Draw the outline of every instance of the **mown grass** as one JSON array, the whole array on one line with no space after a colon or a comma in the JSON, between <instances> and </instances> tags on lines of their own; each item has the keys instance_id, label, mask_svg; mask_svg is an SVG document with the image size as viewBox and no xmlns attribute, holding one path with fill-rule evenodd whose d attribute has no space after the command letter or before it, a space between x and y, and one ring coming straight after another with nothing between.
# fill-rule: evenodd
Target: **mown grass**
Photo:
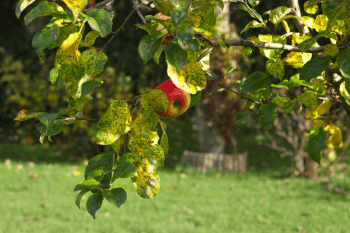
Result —
<instances>
[{"instance_id":1,"label":"mown grass","mask_svg":"<svg viewBox=\"0 0 350 233\"><path fill-rule=\"evenodd\" d=\"M94 219L87 213L85 207L86 198L82 200L82 208L78 209L74 202L77 193L73 191L74 186L82 180L84 167L71 164L54 163L50 164L2 160L0 164L0 208L1 212L0 225L0 233L16 232L20 233L97 232L101 233L118 232L128 233L167 232L267 232L331 232L350 232L350 195L339 195L325 189L323 184L315 181L299 178L276 179L263 173L256 173L249 171L243 174L222 173L212 172L201 174L190 168L178 167L173 170L165 170L160 173L162 187L159 194L152 200L140 198L136 193L130 181L119 180L114 183L112 187L123 187L127 190L128 198L127 202L119 208L105 201ZM344 179L345 183L349 184L349 179Z\"/></svg>"}]
</instances>

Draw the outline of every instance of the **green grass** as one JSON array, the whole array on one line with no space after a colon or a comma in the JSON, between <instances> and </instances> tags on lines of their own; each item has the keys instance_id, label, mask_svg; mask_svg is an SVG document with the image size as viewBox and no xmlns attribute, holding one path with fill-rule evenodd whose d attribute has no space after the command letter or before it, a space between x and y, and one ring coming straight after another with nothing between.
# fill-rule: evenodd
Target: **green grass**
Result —
<instances>
[{"instance_id":1,"label":"green grass","mask_svg":"<svg viewBox=\"0 0 350 233\"><path fill-rule=\"evenodd\" d=\"M220 178L216 179L214 171L206 174L197 173L194 169L178 167L170 172L165 170L160 173L162 187L159 194L152 200L140 198L135 192L131 182L122 180L114 182L113 187L124 187L128 192L128 201L118 209L106 200L98 211L95 220L87 213L85 207L86 198L82 200L82 208L78 209L74 202L77 192L72 191L75 185L83 179L83 175L74 176L75 165L56 163L52 164L36 163L23 162L11 161L11 169L1 160L0 167L0 208L1 212L0 225L0 233L18 232L23 233L67 233L72 232L77 233L96 232L100 233L119 232L127 233L166 232L182 233L191 232L296 232L304 228L308 232L350 232L350 195L341 196L325 189L321 183L300 178L278 179L259 173L248 172L243 174L222 173ZM186 174L185 178L180 177L181 172ZM39 174L39 178L35 178L35 173ZM349 184L349 178L343 182Z\"/></svg>"}]
</instances>

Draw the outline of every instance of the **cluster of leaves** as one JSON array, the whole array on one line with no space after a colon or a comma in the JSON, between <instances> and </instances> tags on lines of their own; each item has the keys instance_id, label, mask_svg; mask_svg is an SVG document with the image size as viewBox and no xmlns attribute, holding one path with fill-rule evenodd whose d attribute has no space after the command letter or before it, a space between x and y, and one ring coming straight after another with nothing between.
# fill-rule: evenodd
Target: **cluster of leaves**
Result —
<instances>
[{"instance_id":1,"label":"cluster of leaves","mask_svg":"<svg viewBox=\"0 0 350 233\"><path fill-rule=\"evenodd\" d=\"M265 129L272 129L277 107L282 108L286 113L290 113L297 105L299 115L305 109L305 118L314 120L308 134L307 152L314 161L320 163L320 152L325 145L332 148L339 146L342 141L342 132L339 127L331 123L331 114L327 114L332 106L331 100L338 102L343 99L343 108L349 108L350 87L349 50L346 43L342 42L346 34L350 32L348 12L350 1L323 1L321 6L323 14L319 14L314 18L310 16L295 16L292 9L284 6L279 7L273 10L266 12L261 16L253 7L249 9L247 5L241 3L239 9L247 11L254 19L240 32L243 33L251 28L265 27L268 22L274 24L274 31L281 22L287 34L282 35L270 34L254 36L250 39L260 45L264 43L275 43L286 45L290 42L292 46L297 46L300 51L291 51L282 59L283 49L271 49L259 47L261 54L267 58L266 67L268 74L258 71L250 75L244 80L234 86L247 95L255 102L249 102L246 106L258 113L258 120ZM287 20L290 19L298 19L311 30L315 30L318 34L314 37L309 33L304 35L300 33L291 32ZM329 39L329 43L325 46L323 54L313 54L306 51L317 45L317 40L322 37ZM321 1L306 1L303 9L309 14L315 14ZM301 68L300 72L290 77L284 77L284 68L285 64L295 68ZM238 113L236 119L238 124L244 124L250 117L251 113ZM287 96L280 96L272 92L276 88L284 88ZM279 84L272 84L272 77L280 80ZM302 94L298 91L297 87L302 87ZM264 14L268 16L268 20L263 19ZM329 94L330 98L321 97ZM255 109L256 102L260 103ZM338 94L332 96L333 91Z\"/></svg>"},{"instance_id":2,"label":"cluster of leaves","mask_svg":"<svg viewBox=\"0 0 350 233\"><path fill-rule=\"evenodd\" d=\"M115 150L94 156L87 165L84 176L85 180L75 187L73 191L80 191L75 201L79 209L81 198L89 192L93 192L86 204L88 212L95 218L95 214L105 199L119 207L127 200L127 194L123 188L111 188L114 180L120 178L131 178L139 195L145 198L153 198L160 190L160 180L157 174L164 164L164 159L168 149L168 139L165 131L166 127L165 123L159 119L153 109L167 109L168 103L166 94L158 90L142 96L140 100L144 110L133 121L131 113L135 106L127 106L130 101L116 100L110 100L109 108L98 122L96 136L98 145L109 145ZM55 67L51 70L49 80L58 89L64 86L68 97L68 108L63 111L55 113L20 111L14 120L23 121L31 119L36 119L40 121L36 129L41 133L40 141L43 145L45 136L51 141L51 137L60 133L64 125L71 124L78 120L95 121L83 115L84 102L91 100L90 94L96 85L103 83L93 79L104 70L107 57L102 51L92 47L99 36L104 37L111 33L113 13L100 9L84 9L87 4L86 0L73 1L63 0L59 2L42 1L27 14L24 18L26 24L41 16L52 15L51 21L34 36L32 45L39 57L44 49L56 49ZM25 8L35 0L20 0L17 6L16 13L18 17ZM158 145L159 138L157 130L158 121L163 129L163 135ZM83 41L86 21L93 30L87 33ZM63 116L73 111L77 112L74 116L65 117ZM127 148L130 152L126 153Z\"/></svg>"}]
</instances>

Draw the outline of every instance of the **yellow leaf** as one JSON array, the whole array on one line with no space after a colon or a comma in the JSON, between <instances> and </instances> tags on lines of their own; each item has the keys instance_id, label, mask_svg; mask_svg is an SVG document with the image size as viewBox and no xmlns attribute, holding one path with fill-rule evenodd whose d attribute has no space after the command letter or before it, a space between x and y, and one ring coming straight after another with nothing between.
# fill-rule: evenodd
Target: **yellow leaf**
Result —
<instances>
[{"instance_id":1,"label":"yellow leaf","mask_svg":"<svg viewBox=\"0 0 350 233\"><path fill-rule=\"evenodd\" d=\"M69 8L70 8L75 16L76 17L78 17L79 13L84 9L88 2L88 0L62 0L68 7Z\"/></svg>"},{"instance_id":2,"label":"yellow leaf","mask_svg":"<svg viewBox=\"0 0 350 233\"><path fill-rule=\"evenodd\" d=\"M201 91L202 90L206 87L206 82L205 73L202 69L200 63L199 63L193 59L190 59L189 63L182 69L178 72L177 71L175 67L173 66L167 61L168 65L168 67L167 71L168 75L172 80L175 85L176 86L181 89L191 94L195 94L197 91Z\"/></svg>"},{"instance_id":3,"label":"yellow leaf","mask_svg":"<svg viewBox=\"0 0 350 233\"><path fill-rule=\"evenodd\" d=\"M322 30L326 30L328 21L328 18L324 15L320 14L322 15L317 15L314 25L314 29L318 32L321 32Z\"/></svg>"},{"instance_id":4,"label":"yellow leaf","mask_svg":"<svg viewBox=\"0 0 350 233\"><path fill-rule=\"evenodd\" d=\"M322 127L324 126L324 120L314 120L311 125L311 130L317 130Z\"/></svg>"},{"instance_id":5,"label":"yellow leaf","mask_svg":"<svg viewBox=\"0 0 350 233\"><path fill-rule=\"evenodd\" d=\"M103 145L109 145L113 143L117 140L123 135L130 131L131 127L130 127L132 119L127 105L124 101L120 100L110 100L110 105L106 113L102 117L98 123L97 126L99 129L96 135L98 144Z\"/></svg>"},{"instance_id":6,"label":"yellow leaf","mask_svg":"<svg viewBox=\"0 0 350 233\"><path fill-rule=\"evenodd\" d=\"M311 53L297 52L293 52L293 51L288 54L287 55L282 61L289 65L293 67L294 68L302 68L304 64L308 62L312 57L312 55Z\"/></svg>"},{"instance_id":7,"label":"yellow leaf","mask_svg":"<svg viewBox=\"0 0 350 233\"><path fill-rule=\"evenodd\" d=\"M345 85L345 81L343 81L340 86L339 90L341 97L342 95L349 106L350 104L350 96L346 89Z\"/></svg>"},{"instance_id":8,"label":"yellow leaf","mask_svg":"<svg viewBox=\"0 0 350 233\"><path fill-rule=\"evenodd\" d=\"M331 125L328 125L324 128L328 135L327 144L328 147L330 148L337 147L341 144L342 140L342 132L340 128L338 126L330 124Z\"/></svg>"},{"instance_id":9,"label":"yellow leaf","mask_svg":"<svg viewBox=\"0 0 350 233\"><path fill-rule=\"evenodd\" d=\"M323 115L327 112L328 112L331 106L331 101L329 100L324 100L317 108L318 115Z\"/></svg>"},{"instance_id":10,"label":"yellow leaf","mask_svg":"<svg viewBox=\"0 0 350 233\"><path fill-rule=\"evenodd\" d=\"M317 119L319 117L318 114L317 109L313 110L311 110L308 108L306 108L305 113L305 118L308 119Z\"/></svg>"},{"instance_id":11,"label":"yellow leaf","mask_svg":"<svg viewBox=\"0 0 350 233\"><path fill-rule=\"evenodd\" d=\"M330 56L334 57L338 55L339 51L339 49L337 45L335 44L327 44L325 47L323 54L325 56Z\"/></svg>"},{"instance_id":12,"label":"yellow leaf","mask_svg":"<svg viewBox=\"0 0 350 233\"><path fill-rule=\"evenodd\" d=\"M309 14L313 14L317 13L318 9L318 5L316 4L312 6L309 7L309 1L306 1L304 4L304 8L305 12L307 12Z\"/></svg>"}]
</instances>

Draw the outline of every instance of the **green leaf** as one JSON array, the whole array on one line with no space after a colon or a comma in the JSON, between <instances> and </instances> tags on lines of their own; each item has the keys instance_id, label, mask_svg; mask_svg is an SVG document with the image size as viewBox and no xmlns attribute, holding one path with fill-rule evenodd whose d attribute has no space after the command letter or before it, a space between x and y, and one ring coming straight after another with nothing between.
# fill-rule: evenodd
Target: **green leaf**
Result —
<instances>
[{"instance_id":1,"label":"green leaf","mask_svg":"<svg viewBox=\"0 0 350 233\"><path fill-rule=\"evenodd\" d=\"M50 47L50 46L55 40L58 34L58 27L55 23L54 25L48 26L46 26L39 31L35 34L32 40L32 46L37 54L38 56L45 48Z\"/></svg>"},{"instance_id":2,"label":"green leaf","mask_svg":"<svg viewBox=\"0 0 350 233\"><path fill-rule=\"evenodd\" d=\"M346 80L350 81L350 49L347 49L343 51L336 59L338 63L339 69L341 73L344 77Z\"/></svg>"},{"instance_id":3,"label":"green leaf","mask_svg":"<svg viewBox=\"0 0 350 233\"><path fill-rule=\"evenodd\" d=\"M94 169L90 171L88 175L85 179L88 180L93 178L94 179L99 182L101 182L101 181L109 170L110 171L112 170L108 168L103 166L101 166L99 167ZM109 172L108 174L110 174Z\"/></svg>"},{"instance_id":4,"label":"green leaf","mask_svg":"<svg viewBox=\"0 0 350 233\"><path fill-rule=\"evenodd\" d=\"M275 118L276 114L276 109L277 105L273 104L261 104L259 108L258 122L262 125L264 129L269 129L273 128Z\"/></svg>"},{"instance_id":5,"label":"green leaf","mask_svg":"<svg viewBox=\"0 0 350 233\"><path fill-rule=\"evenodd\" d=\"M92 189L100 187L102 187L102 184L94 179L93 178L91 179L86 180L80 184L76 185L74 189L74 191L77 191L87 189Z\"/></svg>"},{"instance_id":6,"label":"green leaf","mask_svg":"<svg viewBox=\"0 0 350 233\"><path fill-rule=\"evenodd\" d=\"M179 71L188 63L187 52L187 51L182 49L179 45L174 43L175 44L170 44L165 47L165 49L164 49L167 61Z\"/></svg>"},{"instance_id":7,"label":"green leaf","mask_svg":"<svg viewBox=\"0 0 350 233\"><path fill-rule=\"evenodd\" d=\"M59 79L58 71L57 68L53 68L50 72L50 80L52 84L56 87L56 90L58 90L66 83L63 80Z\"/></svg>"},{"instance_id":8,"label":"green leaf","mask_svg":"<svg viewBox=\"0 0 350 233\"><path fill-rule=\"evenodd\" d=\"M88 50L87 50L82 53L82 59L85 70L85 73L92 76L96 76L100 74L104 69L104 67L108 59L108 57L101 51L97 52L96 50L92 49Z\"/></svg>"},{"instance_id":9,"label":"green leaf","mask_svg":"<svg viewBox=\"0 0 350 233\"><path fill-rule=\"evenodd\" d=\"M36 118L40 120L44 125L48 127L52 121L53 122L60 114L59 113L55 113L51 114L47 113L43 113L39 115Z\"/></svg>"},{"instance_id":10,"label":"green leaf","mask_svg":"<svg viewBox=\"0 0 350 233\"><path fill-rule=\"evenodd\" d=\"M317 36L315 37L313 37L303 41L302 43L298 44L298 48L299 48L301 52L304 52L311 48L316 43L318 38L320 37Z\"/></svg>"},{"instance_id":11,"label":"green leaf","mask_svg":"<svg viewBox=\"0 0 350 233\"><path fill-rule=\"evenodd\" d=\"M36 0L20 0L17 5L16 8L15 12L17 17L18 18L19 18L21 13L23 12L25 8L35 1Z\"/></svg>"},{"instance_id":12,"label":"green leaf","mask_svg":"<svg viewBox=\"0 0 350 233\"><path fill-rule=\"evenodd\" d=\"M90 32L86 35L86 36L84 41L81 41L80 45L78 46L83 47L88 47L92 46L95 42L96 38L100 36L100 33L97 31L92 31Z\"/></svg>"},{"instance_id":13,"label":"green leaf","mask_svg":"<svg viewBox=\"0 0 350 233\"><path fill-rule=\"evenodd\" d=\"M78 99L71 100L67 100L68 104L68 109L72 109L79 110L83 109L84 105L84 103L82 98L76 98Z\"/></svg>"},{"instance_id":14,"label":"green leaf","mask_svg":"<svg viewBox=\"0 0 350 233\"><path fill-rule=\"evenodd\" d=\"M284 109L288 108L291 104L292 103L290 98L288 97L281 97L279 95L275 96L272 100L272 103L276 104L280 107Z\"/></svg>"},{"instance_id":15,"label":"green leaf","mask_svg":"<svg viewBox=\"0 0 350 233\"><path fill-rule=\"evenodd\" d=\"M86 18L90 26L93 30L98 31L101 35L101 37L106 37L111 31L113 22L111 21L109 13L105 10L101 9L92 9L86 13L86 15L81 12L80 14L85 18Z\"/></svg>"},{"instance_id":16,"label":"green leaf","mask_svg":"<svg viewBox=\"0 0 350 233\"><path fill-rule=\"evenodd\" d=\"M75 203L78 207L80 210L80 202L83 196L88 192L94 189L85 189L83 190L78 194L76 198Z\"/></svg>"},{"instance_id":17,"label":"green leaf","mask_svg":"<svg viewBox=\"0 0 350 233\"><path fill-rule=\"evenodd\" d=\"M57 3L53 2L42 1L34 8L24 17L25 25L27 25L35 19L35 18L48 15L59 14L65 14L65 12L63 8L59 5Z\"/></svg>"},{"instance_id":18,"label":"green leaf","mask_svg":"<svg viewBox=\"0 0 350 233\"><path fill-rule=\"evenodd\" d=\"M282 60L278 58L277 59L271 58L273 59L269 59L266 63L266 68L269 73L275 78L282 80L284 75L284 64Z\"/></svg>"},{"instance_id":19,"label":"green leaf","mask_svg":"<svg viewBox=\"0 0 350 233\"><path fill-rule=\"evenodd\" d=\"M166 133L166 123L158 118L159 124L161 125L162 131L163 132L162 135L160 146L162 147L164 154L165 157L168 153L169 146L168 137Z\"/></svg>"},{"instance_id":20,"label":"green leaf","mask_svg":"<svg viewBox=\"0 0 350 233\"><path fill-rule=\"evenodd\" d=\"M172 12L171 13L171 19L174 25L177 26L185 19L188 17L188 9L184 7L180 6L181 7L177 7L173 8Z\"/></svg>"},{"instance_id":21,"label":"green leaf","mask_svg":"<svg viewBox=\"0 0 350 233\"><path fill-rule=\"evenodd\" d=\"M113 179L120 178L125 178L132 177L136 175L136 168L134 164L129 162L121 162L115 170L114 169Z\"/></svg>"},{"instance_id":22,"label":"green leaf","mask_svg":"<svg viewBox=\"0 0 350 233\"><path fill-rule=\"evenodd\" d=\"M119 208L121 205L125 203L127 198L127 194L123 188L113 188L115 189L108 190L104 190L102 193L104 198L105 198L110 202L115 205Z\"/></svg>"},{"instance_id":23,"label":"green leaf","mask_svg":"<svg viewBox=\"0 0 350 233\"><path fill-rule=\"evenodd\" d=\"M235 121L237 125L242 125L246 123L249 119L251 115L250 113L242 112L241 113L240 111L236 113L236 116Z\"/></svg>"},{"instance_id":24,"label":"green leaf","mask_svg":"<svg viewBox=\"0 0 350 233\"><path fill-rule=\"evenodd\" d=\"M50 126L47 131L46 136L53 136L59 134L61 132L63 124L64 124L64 120L62 119L58 119L54 121Z\"/></svg>"},{"instance_id":25,"label":"green leaf","mask_svg":"<svg viewBox=\"0 0 350 233\"><path fill-rule=\"evenodd\" d=\"M195 93L197 94L191 95L191 102L189 108L195 105L199 102L200 102L202 94L202 91L198 91L198 92Z\"/></svg>"},{"instance_id":26,"label":"green leaf","mask_svg":"<svg viewBox=\"0 0 350 233\"><path fill-rule=\"evenodd\" d=\"M95 85L104 83L101 81L94 80L90 80L82 84L81 97L82 98L83 98L91 92L95 86Z\"/></svg>"},{"instance_id":27,"label":"green leaf","mask_svg":"<svg viewBox=\"0 0 350 233\"><path fill-rule=\"evenodd\" d=\"M318 100L317 96L314 91L307 91L301 95L297 97L304 105L310 108L314 108L318 106Z\"/></svg>"},{"instance_id":28,"label":"green leaf","mask_svg":"<svg viewBox=\"0 0 350 233\"><path fill-rule=\"evenodd\" d=\"M269 76L264 73L260 71L258 71L254 73L248 76L248 77L245 81L241 89L241 92L244 93L250 92L253 93L258 90L262 88L267 88L270 84L271 80L270 76Z\"/></svg>"},{"instance_id":29,"label":"green leaf","mask_svg":"<svg viewBox=\"0 0 350 233\"><path fill-rule=\"evenodd\" d=\"M246 25L246 27L239 33L241 34L247 31L251 28L259 28L264 26L260 23L254 20L250 22Z\"/></svg>"},{"instance_id":30,"label":"green leaf","mask_svg":"<svg viewBox=\"0 0 350 233\"><path fill-rule=\"evenodd\" d=\"M315 131L310 134L307 147L307 151L312 160L320 164L320 162L321 158L320 153L322 149L325 145L327 137L327 134L324 128L321 128Z\"/></svg>"},{"instance_id":31,"label":"green leaf","mask_svg":"<svg viewBox=\"0 0 350 233\"><path fill-rule=\"evenodd\" d=\"M95 214L97 211L102 205L103 200L103 196L99 193L96 193L92 195L88 198L86 205L86 208L89 214L95 219Z\"/></svg>"},{"instance_id":32,"label":"green leaf","mask_svg":"<svg viewBox=\"0 0 350 233\"><path fill-rule=\"evenodd\" d=\"M94 170L101 167L105 167L111 170L113 166L113 158L115 153L113 151L109 151L95 156L89 160L87 167L86 166L84 177L86 178L91 174L93 173L93 169Z\"/></svg>"},{"instance_id":33,"label":"green leaf","mask_svg":"<svg viewBox=\"0 0 350 233\"><path fill-rule=\"evenodd\" d=\"M284 80L278 84L271 84L271 87L278 88L285 88L289 90L292 90L293 89L293 85L290 81L286 80Z\"/></svg>"},{"instance_id":34,"label":"green leaf","mask_svg":"<svg viewBox=\"0 0 350 233\"><path fill-rule=\"evenodd\" d=\"M284 17L293 11L292 8L289 8L285 6L281 6L271 11L269 20L276 26L284 19Z\"/></svg>"},{"instance_id":35,"label":"green leaf","mask_svg":"<svg viewBox=\"0 0 350 233\"><path fill-rule=\"evenodd\" d=\"M244 4L240 4L235 8L238 9L248 12L251 17L253 18L257 18L261 21L263 21L262 17L261 16L255 9L251 8L251 10L247 8ZM251 12L252 10L255 14L255 15Z\"/></svg>"},{"instance_id":36,"label":"green leaf","mask_svg":"<svg viewBox=\"0 0 350 233\"><path fill-rule=\"evenodd\" d=\"M152 59L153 58L161 46L162 42L162 37L159 35L144 35L141 39L138 47L138 51L145 65L150 59Z\"/></svg>"},{"instance_id":37,"label":"green leaf","mask_svg":"<svg viewBox=\"0 0 350 233\"><path fill-rule=\"evenodd\" d=\"M313 78L315 78L321 75L322 72L328 67L330 62L332 58L331 56L327 56L325 57L321 57L315 58L307 62L302 68L300 74L300 79L304 80L309 81Z\"/></svg>"}]
</instances>

